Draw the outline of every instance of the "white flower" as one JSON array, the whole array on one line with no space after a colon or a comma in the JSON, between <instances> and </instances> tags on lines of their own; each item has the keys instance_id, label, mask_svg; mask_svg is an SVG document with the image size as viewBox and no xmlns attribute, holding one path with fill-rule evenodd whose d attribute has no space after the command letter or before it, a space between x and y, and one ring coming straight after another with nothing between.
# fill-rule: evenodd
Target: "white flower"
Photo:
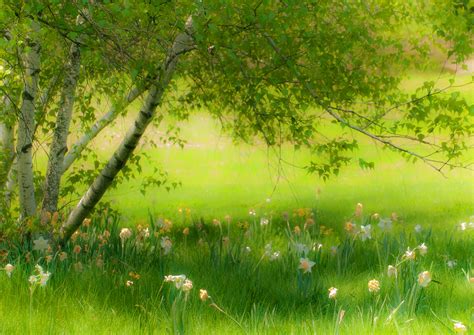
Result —
<instances>
[{"instance_id":1,"label":"white flower","mask_svg":"<svg viewBox=\"0 0 474 335\"><path fill-rule=\"evenodd\" d=\"M329 299L336 299L338 289L334 287L332 287L328 289L329 292L328 297L329 295Z\"/></svg>"},{"instance_id":2,"label":"white flower","mask_svg":"<svg viewBox=\"0 0 474 335\"><path fill-rule=\"evenodd\" d=\"M249 215L254 216L256 216L256 211L252 209L252 210L249 211Z\"/></svg>"},{"instance_id":3,"label":"white flower","mask_svg":"<svg viewBox=\"0 0 474 335\"><path fill-rule=\"evenodd\" d=\"M31 285L32 285L36 284L38 280L37 276L33 275L31 275L28 280Z\"/></svg>"},{"instance_id":4,"label":"white flower","mask_svg":"<svg viewBox=\"0 0 474 335\"><path fill-rule=\"evenodd\" d=\"M387 232L391 230L392 228L392 220L387 218L383 219L380 219L378 226L382 231Z\"/></svg>"},{"instance_id":5,"label":"white flower","mask_svg":"<svg viewBox=\"0 0 474 335\"><path fill-rule=\"evenodd\" d=\"M280 253L281 252L277 251L275 252L271 255L269 259L271 260L269 261L273 261L276 260L280 257Z\"/></svg>"},{"instance_id":6,"label":"white flower","mask_svg":"<svg viewBox=\"0 0 474 335\"><path fill-rule=\"evenodd\" d=\"M33 249L34 250L38 251L43 252L49 248L48 240L45 240L41 235L38 239L33 241L34 244Z\"/></svg>"},{"instance_id":7,"label":"white flower","mask_svg":"<svg viewBox=\"0 0 474 335\"><path fill-rule=\"evenodd\" d=\"M373 279L368 282L368 289L370 293L376 293L380 291L380 284L378 280L374 279Z\"/></svg>"},{"instance_id":8,"label":"white flower","mask_svg":"<svg viewBox=\"0 0 474 335\"><path fill-rule=\"evenodd\" d=\"M248 246L245 247L245 252L250 253L251 252L251 248Z\"/></svg>"},{"instance_id":9,"label":"white flower","mask_svg":"<svg viewBox=\"0 0 474 335\"><path fill-rule=\"evenodd\" d=\"M300 260L299 269L303 270L303 273L312 272L312 268L315 264L316 263L312 261L307 258L300 258Z\"/></svg>"},{"instance_id":10,"label":"white flower","mask_svg":"<svg viewBox=\"0 0 474 335\"><path fill-rule=\"evenodd\" d=\"M272 249L272 247L271 243L269 243L265 245L264 250L264 256L268 257L272 257L271 256L273 252Z\"/></svg>"},{"instance_id":11,"label":"white flower","mask_svg":"<svg viewBox=\"0 0 474 335\"><path fill-rule=\"evenodd\" d=\"M309 251L309 247L304 244L300 243L295 243L295 245L294 246L297 253L300 254L306 255Z\"/></svg>"},{"instance_id":12,"label":"white flower","mask_svg":"<svg viewBox=\"0 0 474 335\"><path fill-rule=\"evenodd\" d=\"M261 218L260 221L260 225L263 226L267 226L269 223L269 219L267 218Z\"/></svg>"},{"instance_id":13,"label":"white flower","mask_svg":"<svg viewBox=\"0 0 474 335\"><path fill-rule=\"evenodd\" d=\"M414 228L415 232L417 233L421 233L423 229L421 225L419 224L417 224Z\"/></svg>"},{"instance_id":14,"label":"white flower","mask_svg":"<svg viewBox=\"0 0 474 335\"><path fill-rule=\"evenodd\" d=\"M395 277L395 279L398 275L398 271L396 267L391 265L389 265L387 271L388 278L389 277Z\"/></svg>"},{"instance_id":15,"label":"white flower","mask_svg":"<svg viewBox=\"0 0 474 335\"><path fill-rule=\"evenodd\" d=\"M453 268L457 265L457 261L455 260L448 260L447 263L446 263L448 267L452 269Z\"/></svg>"},{"instance_id":16,"label":"white flower","mask_svg":"<svg viewBox=\"0 0 474 335\"><path fill-rule=\"evenodd\" d=\"M164 236L166 237L162 237L160 244L164 251L165 256L166 255L170 252L172 247L172 243L170 239L171 238Z\"/></svg>"},{"instance_id":17,"label":"white flower","mask_svg":"<svg viewBox=\"0 0 474 335\"><path fill-rule=\"evenodd\" d=\"M132 231L128 228L122 228L120 233L119 236L123 243L132 236Z\"/></svg>"},{"instance_id":18,"label":"white flower","mask_svg":"<svg viewBox=\"0 0 474 335\"><path fill-rule=\"evenodd\" d=\"M454 329L455 333L460 334L465 334L467 332L467 328L463 323L459 322L455 322L454 325Z\"/></svg>"},{"instance_id":19,"label":"white flower","mask_svg":"<svg viewBox=\"0 0 474 335\"><path fill-rule=\"evenodd\" d=\"M410 260L414 260L416 257L416 255L415 250L412 250L408 247L406 252L405 253L403 257L406 259Z\"/></svg>"},{"instance_id":20,"label":"white flower","mask_svg":"<svg viewBox=\"0 0 474 335\"><path fill-rule=\"evenodd\" d=\"M14 272L15 267L11 264L7 264L4 269L5 269L6 273L8 277L11 277L13 270Z\"/></svg>"},{"instance_id":21,"label":"white flower","mask_svg":"<svg viewBox=\"0 0 474 335\"><path fill-rule=\"evenodd\" d=\"M186 279L183 284L182 286L182 290L185 292L189 292L193 287L193 284L191 280L187 279Z\"/></svg>"},{"instance_id":22,"label":"white flower","mask_svg":"<svg viewBox=\"0 0 474 335\"><path fill-rule=\"evenodd\" d=\"M419 285L423 287L427 287L428 285L431 281L431 274L427 271L422 271L418 276L418 281Z\"/></svg>"},{"instance_id":23,"label":"white flower","mask_svg":"<svg viewBox=\"0 0 474 335\"><path fill-rule=\"evenodd\" d=\"M184 275L166 275L164 279L165 282L170 282L174 283L176 288L179 289L181 289L186 281L186 276ZM192 287L192 281L191 283L191 289ZM188 285L189 287L189 284Z\"/></svg>"},{"instance_id":24,"label":"white flower","mask_svg":"<svg viewBox=\"0 0 474 335\"><path fill-rule=\"evenodd\" d=\"M370 224L369 224L365 226L363 225L361 225L361 229L360 233L361 233L360 237L362 241L364 241L368 239L371 239L371 228L372 228Z\"/></svg>"},{"instance_id":25,"label":"white flower","mask_svg":"<svg viewBox=\"0 0 474 335\"><path fill-rule=\"evenodd\" d=\"M424 244L426 243L422 243L418 248L420 253L420 255L426 255L427 251L428 253L428 247Z\"/></svg>"},{"instance_id":26,"label":"white flower","mask_svg":"<svg viewBox=\"0 0 474 335\"><path fill-rule=\"evenodd\" d=\"M314 243L312 249L314 251L318 251L322 249L323 247L324 246L320 243Z\"/></svg>"},{"instance_id":27,"label":"white flower","mask_svg":"<svg viewBox=\"0 0 474 335\"><path fill-rule=\"evenodd\" d=\"M42 272L42 274L41 272L39 276L40 278L40 286L44 287L45 286L46 286L48 280L49 280L51 273L49 272L45 272L47 273Z\"/></svg>"},{"instance_id":28,"label":"white flower","mask_svg":"<svg viewBox=\"0 0 474 335\"><path fill-rule=\"evenodd\" d=\"M459 228L461 231L465 231L467 227L467 223L465 222L463 222L459 224Z\"/></svg>"}]
</instances>

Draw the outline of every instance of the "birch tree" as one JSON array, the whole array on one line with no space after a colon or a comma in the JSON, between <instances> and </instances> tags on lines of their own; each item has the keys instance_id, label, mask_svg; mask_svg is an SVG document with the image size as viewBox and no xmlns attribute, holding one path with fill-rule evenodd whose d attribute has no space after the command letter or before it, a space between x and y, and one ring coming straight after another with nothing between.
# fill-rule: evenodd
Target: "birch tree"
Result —
<instances>
[{"instance_id":1,"label":"birch tree","mask_svg":"<svg viewBox=\"0 0 474 335\"><path fill-rule=\"evenodd\" d=\"M24 3L0 0L0 31L11 34L10 44L0 50L0 66L9 66L14 74L1 87L2 110L13 111L13 123L1 121L3 157L11 157L11 143L16 142L20 212L12 214L35 218L39 214L60 211L67 217L60 230L52 232L64 243L92 212L107 190L137 170L128 166L138 162L136 149L148 126L165 127L160 120L183 119L199 107L221 122L222 128L237 140L251 142L261 138L271 150L286 144L308 151L313 155L304 168L324 179L336 174L355 158L364 169L375 164L357 156L356 132L373 140L381 147L396 151L409 160L418 160L442 173L451 168L472 168L465 155L471 151L473 106L456 91L473 82L457 83L454 75L448 86L442 86L436 81L427 81L410 93L400 86L406 74L431 62L434 51L460 66L473 53L471 8L465 3L455 5L450 1L340 1L168 1L159 3L150 1L57 1L37 0ZM142 106L125 136L108 160L95 159L93 143L103 141L103 131L111 127L118 116L135 112L134 104L138 99ZM47 160L47 168L32 165L32 147ZM78 185L88 186L78 203L72 206L64 198L80 192ZM0 181L3 188L11 165L11 160L1 165ZM24 62L19 60L18 49L28 56ZM78 12L84 21L81 25L75 23ZM39 211L35 198L43 203Z\"/></svg>"},{"instance_id":2,"label":"birch tree","mask_svg":"<svg viewBox=\"0 0 474 335\"><path fill-rule=\"evenodd\" d=\"M19 194L20 212L23 217L33 216L36 211L35 189L34 187L32 153L35 124L35 103L38 87L38 81L40 69L40 52L41 46L36 36L39 32L39 24L33 20L31 23L31 36L27 40L27 48L24 64L25 68L24 79L24 89L22 95L22 104L19 111L18 128L18 137L16 150L17 160L18 182Z\"/></svg>"}]
</instances>

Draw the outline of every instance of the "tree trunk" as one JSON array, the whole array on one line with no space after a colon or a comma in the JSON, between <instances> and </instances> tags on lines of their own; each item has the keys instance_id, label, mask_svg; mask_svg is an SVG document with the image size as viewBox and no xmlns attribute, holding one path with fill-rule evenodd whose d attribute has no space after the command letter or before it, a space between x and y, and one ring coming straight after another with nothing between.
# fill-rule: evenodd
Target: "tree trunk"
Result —
<instances>
[{"instance_id":1,"label":"tree trunk","mask_svg":"<svg viewBox=\"0 0 474 335\"><path fill-rule=\"evenodd\" d=\"M25 74L24 78L25 82L24 90L22 94L22 104L19 112L18 121L17 159L20 213L22 217L34 216L36 209L32 157L32 145L35 126L35 107L34 103L36 98L40 69L40 45L35 37L27 39L28 50L25 61ZM33 35L39 32L39 24L33 21L32 25Z\"/></svg>"},{"instance_id":2,"label":"tree trunk","mask_svg":"<svg viewBox=\"0 0 474 335\"><path fill-rule=\"evenodd\" d=\"M63 173L68 170L75 160L80 156L82 152L91 141L106 127L115 119L121 110L115 103L107 113L100 118L91 128L88 132L83 135L71 148L68 154L64 157L63 166ZM125 100L125 106L132 102L144 92L144 89L134 88L129 93Z\"/></svg>"},{"instance_id":3,"label":"tree trunk","mask_svg":"<svg viewBox=\"0 0 474 335\"><path fill-rule=\"evenodd\" d=\"M7 187L8 177L10 173L14 159L15 154L14 151L14 135L13 137L14 130L13 126L10 120L4 120L0 125L0 197L0 214L5 214L9 211L9 207L10 202L7 198ZM6 117L11 112L10 107L10 102L8 98L5 98L4 103L4 108L3 112Z\"/></svg>"},{"instance_id":4,"label":"tree trunk","mask_svg":"<svg viewBox=\"0 0 474 335\"><path fill-rule=\"evenodd\" d=\"M56 120L56 125L50 151L45 183L43 205L42 210L52 213L56 211L58 202L60 182L63 171L63 163L65 154L67 150L67 141L74 103L77 81L79 76L81 60L80 51L80 47L78 43L73 42L70 48L69 57L69 61L66 67L64 80L59 109Z\"/></svg>"},{"instance_id":5,"label":"tree trunk","mask_svg":"<svg viewBox=\"0 0 474 335\"><path fill-rule=\"evenodd\" d=\"M166 88L170 81L176 66L179 56L193 49L192 30L192 20L190 17L186 24L186 32L180 33L176 38L164 62L161 67L157 82L151 86L147 97L134 123L129 129L125 137L105 167L96 178L76 207L71 213L67 221L61 228L62 238L61 243L65 244L73 233L78 229L86 217L100 200L118 173L125 165L132 154L138 143L155 114L157 106L161 103L161 99Z\"/></svg>"}]
</instances>

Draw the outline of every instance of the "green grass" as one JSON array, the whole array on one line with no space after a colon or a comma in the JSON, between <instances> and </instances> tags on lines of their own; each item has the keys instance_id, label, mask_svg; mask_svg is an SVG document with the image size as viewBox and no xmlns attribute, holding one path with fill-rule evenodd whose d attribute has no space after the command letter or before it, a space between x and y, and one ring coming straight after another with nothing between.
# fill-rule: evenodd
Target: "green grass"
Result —
<instances>
[{"instance_id":1,"label":"green grass","mask_svg":"<svg viewBox=\"0 0 474 335\"><path fill-rule=\"evenodd\" d=\"M141 195L136 180L126 182L105 196L122 214L121 219L108 228L112 234L108 245L100 252L95 240L77 240L84 250L76 257L71 252L73 245L68 246L69 259L64 262L56 260L48 265L34 252L30 264L25 261L25 253L12 241L0 241L0 248L11 252L0 266L8 261L17 266L11 279L0 271L0 334L163 334L171 332L171 306L175 292L169 284L163 284L163 275L183 273L193 280L194 286L189 297L185 330L192 334L334 334L334 316L341 307L346 312L339 329L339 334L448 334L453 332L453 320L463 321L471 334L474 327L474 290L462 270L473 276L474 237L472 229L461 233L456 226L474 214L473 172L462 170L447 171L445 177L421 163L409 164L394 152L386 151L360 136L360 149L353 157L375 161L375 170L361 170L356 163L349 165L340 175L325 182L299 169L284 164L280 179L275 156L260 145L236 145L220 131L215 122L198 112L182 125L183 136L190 143L185 148L163 147L153 150L145 148L155 162L169 171L171 179L181 181L183 186L170 192L157 188L149 189L145 196ZM430 270L434 280L423 292L414 314L407 305L408 292L397 297L393 279L386 276L387 264L394 264L408 247L415 247L423 242L429 246L428 254L417 258L415 265L399 278L400 284L411 285L421 270ZM292 228L296 223L302 228L304 219L292 216L297 208L309 208L314 212L316 224L305 237L290 236L308 244L323 243L322 253L311 251L308 257L317 262L312 274L301 277L309 283L309 289L303 291L298 283L298 256L292 250L282 213L289 212ZM172 232L167 234L173 240L173 253L165 256L160 254L160 237L150 237L150 243L157 249L140 252L129 241L123 253L118 236L118 226L150 225L149 213L155 218L170 218L174 224ZM351 238L344 230L344 223L352 219L355 203L363 203L367 219L375 211L388 218L395 211L400 218L386 238L374 225L374 239L366 242ZM37 260L53 273L46 288L37 288L30 302L28 279ZM217 304L240 323L244 330L223 314L198 299L199 288L206 288ZM286 160L301 166L310 158L308 154L284 147L282 153ZM276 262L260 261L265 244L270 242L282 255ZM367 291L367 281L374 277L382 281L379 301ZM222 232L210 222L215 218L224 222L226 214L232 217L230 234L225 223ZM331 256L331 246L342 246L347 243L350 256ZM339 288L337 306L327 296L327 289L332 286ZM141 275L132 287L125 287L131 270ZM271 227L263 230L257 222L263 216L272 218ZM236 223L249 221L251 235L247 238ZM101 269L95 265L99 252L104 254L105 267ZM127 127L127 120L119 120L113 131L120 131ZM323 225L334 230L329 236L322 235L318 229ZM405 301L390 322L386 319L402 300ZM182 233L183 227L191 227L191 233L185 241ZM230 236L230 247L222 247L223 236ZM414 228L418 223L424 228L423 234L414 234ZM73 265L82 261L84 272L76 272ZM256 225L248 213L252 208L257 212ZM195 227L203 218L206 234ZM97 151L100 156L108 157L111 148ZM458 261L453 269L446 267L446 260ZM143 175L151 173L153 167L145 165ZM191 209L190 216L181 213L178 209ZM100 233L89 227L89 237ZM248 255L242 250L248 244L252 250Z\"/></svg>"}]
</instances>

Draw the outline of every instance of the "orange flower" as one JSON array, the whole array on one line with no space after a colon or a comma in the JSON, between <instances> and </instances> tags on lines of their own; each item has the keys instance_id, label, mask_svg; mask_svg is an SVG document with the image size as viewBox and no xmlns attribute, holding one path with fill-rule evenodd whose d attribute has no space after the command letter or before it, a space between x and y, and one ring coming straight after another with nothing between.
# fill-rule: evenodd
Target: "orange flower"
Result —
<instances>
[{"instance_id":1,"label":"orange flower","mask_svg":"<svg viewBox=\"0 0 474 335\"><path fill-rule=\"evenodd\" d=\"M294 228L294 232L296 235L300 235L301 231L300 227L299 226L295 226Z\"/></svg>"},{"instance_id":2,"label":"orange flower","mask_svg":"<svg viewBox=\"0 0 474 335\"><path fill-rule=\"evenodd\" d=\"M80 253L82 249L81 246L77 245L75 245L73 249L73 253L78 254Z\"/></svg>"}]
</instances>

